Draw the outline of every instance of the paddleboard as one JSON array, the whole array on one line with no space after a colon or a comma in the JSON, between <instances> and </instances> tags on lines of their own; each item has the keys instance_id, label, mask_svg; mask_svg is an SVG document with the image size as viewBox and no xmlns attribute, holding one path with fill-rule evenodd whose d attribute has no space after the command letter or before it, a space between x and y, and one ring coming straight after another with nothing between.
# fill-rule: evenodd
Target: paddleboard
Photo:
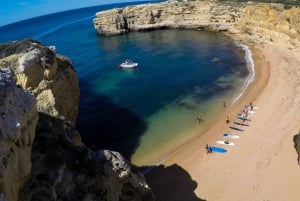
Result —
<instances>
[{"instance_id":1,"label":"paddleboard","mask_svg":"<svg viewBox=\"0 0 300 201\"><path fill-rule=\"evenodd\" d=\"M225 153L228 151L226 149L219 147L214 146L210 146L210 147L213 153L214 152L221 153Z\"/></svg>"},{"instance_id":2,"label":"paddleboard","mask_svg":"<svg viewBox=\"0 0 300 201\"><path fill-rule=\"evenodd\" d=\"M237 116L238 119L244 119L244 117L246 121L247 120L251 120L248 118L245 118L245 115L246 114L242 114L241 113L237 114ZM251 117L253 115L248 115L248 117Z\"/></svg>"},{"instance_id":3,"label":"paddleboard","mask_svg":"<svg viewBox=\"0 0 300 201\"><path fill-rule=\"evenodd\" d=\"M223 133L223 136L227 138L236 139L241 138L239 136L226 133Z\"/></svg>"},{"instance_id":4,"label":"paddleboard","mask_svg":"<svg viewBox=\"0 0 300 201\"><path fill-rule=\"evenodd\" d=\"M226 145L234 146L235 144L232 142L225 143L225 141L216 141L216 143Z\"/></svg>"},{"instance_id":5,"label":"paddleboard","mask_svg":"<svg viewBox=\"0 0 300 201\"><path fill-rule=\"evenodd\" d=\"M251 107L248 105L244 106L245 109L251 110ZM253 110L257 110L258 108L258 106L253 106Z\"/></svg>"}]
</instances>

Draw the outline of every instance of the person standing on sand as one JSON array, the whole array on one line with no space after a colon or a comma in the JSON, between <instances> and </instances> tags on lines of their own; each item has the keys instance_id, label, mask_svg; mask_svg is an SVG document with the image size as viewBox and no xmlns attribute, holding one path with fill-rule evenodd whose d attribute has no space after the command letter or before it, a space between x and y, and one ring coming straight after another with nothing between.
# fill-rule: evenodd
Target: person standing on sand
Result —
<instances>
[{"instance_id":1,"label":"person standing on sand","mask_svg":"<svg viewBox=\"0 0 300 201\"><path fill-rule=\"evenodd\" d=\"M243 121L244 125L248 125L248 118L249 120L248 115L248 109L242 111L244 111L244 116Z\"/></svg>"},{"instance_id":2,"label":"person standing on sand","mask_svg":"<svg viewBox=\"0 0 300 201\"><path fill-rule=\"evenodd\" d=\"M249 105L250 106L250 110L253 111L253 103L251 101Z\"/></svg>"},{"instance_id":3,"label":"person standing on sand","mask_svg":"<svg viewBox=\"0 0 300 201\"><path fill-rule=\"evenodd\" d=\"M206 148L207 154L212 153L212 151L211 147L207 144L206 143Z\"/></svg>"},{"instance_id":4,"label":"person standing on sand","mask_svg":"<svg viewBox=\"0 0 300 201\"><path fill-rule=\"evenodd\" d=\"M225 120L225 121L228 126L230 122L229 115L226 115Z\"/></svg>"}]
</instances>

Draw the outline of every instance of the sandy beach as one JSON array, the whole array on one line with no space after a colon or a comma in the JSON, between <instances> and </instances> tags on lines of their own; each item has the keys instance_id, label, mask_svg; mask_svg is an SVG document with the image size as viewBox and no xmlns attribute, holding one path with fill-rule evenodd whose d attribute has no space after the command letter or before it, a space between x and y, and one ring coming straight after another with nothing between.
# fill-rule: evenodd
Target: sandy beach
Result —
<instances>
[{"instance_id":1,"label":"sandy beach","mask_svg":"<svg viewBox=\"0 0 300 201\"><path fill-rule=\"evenodd\" d=\"M300 167L297 161L297 154L294 147L293 136L299 133L300 125L300 62L299 49L289 49L283 45L273 43L263 43L254 47L250 47L255 65L255 80L251 83L242 97L232 106L225 108L220 118L215 124L205 135L185 144L179 148L162 164L154 169L146 175L147 181L153 190L157 201L199 201L203 200L214 201L300 201L300 196L298 185L300 178ZM242 110L244 105L248 105L252 101L258 108L247 126L241 126L234 123L240 121L236 119L236 114ZM236 146L220 145L216 141L225 139L221 136L221 132L229 132L224 119L228 113L231 119L230 126L241 130L230 130L231 133L240 136L240 138L231 140ZM207 144L226 148L228 152L224 154L213 153L207 154L204 147Z\"/></svg>"}]
</instances>

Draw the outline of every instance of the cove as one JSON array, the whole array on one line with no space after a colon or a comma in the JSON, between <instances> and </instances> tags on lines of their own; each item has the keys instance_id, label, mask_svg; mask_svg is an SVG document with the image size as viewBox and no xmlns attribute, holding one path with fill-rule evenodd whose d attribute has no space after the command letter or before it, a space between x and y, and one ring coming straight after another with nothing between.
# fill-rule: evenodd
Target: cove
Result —
<instances>
[{"instance_id":1,"label":"cove","mask_svg":"<svg viewBox=\"0 0 300 201\"><path fill-rule=\"evenodd\" d=\"M81 101L79 109L78 128L86 144L96 149L102 148L119 151L135 164L144 165L158 158L167 157L168 153L182 143L204 133L214 122L222 110L223 101L230 105L239 95L249 74L243 49L230 38L221 33L190 30L169 29L144 32L135 32L124 35L108 37L98 36L98 49L94 50L93 66L82 71L80 83L81 87ZM119 69L118 65L127 58L139 63L139 67L135 69ZM199 128L196 118L200 114L204 117L204 121Z\"/></svg>"}]
</instances>

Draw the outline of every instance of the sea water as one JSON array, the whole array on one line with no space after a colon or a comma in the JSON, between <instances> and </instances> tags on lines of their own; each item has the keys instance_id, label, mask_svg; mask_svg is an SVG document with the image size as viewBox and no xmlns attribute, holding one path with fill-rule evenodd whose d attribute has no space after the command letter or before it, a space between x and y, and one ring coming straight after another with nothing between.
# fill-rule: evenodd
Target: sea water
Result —
<instances>
[{"instance_id":1,"label":"sea water","mask_svg":"<svg viewBox=\"0 0 300 201\"><path fill-rule=\"evenodd\" d=\"M3 42L32 37L47 45L55 45L57 53L65 55L71 59L79 79L80 89L80 100L77 127L85 144L94 149L108 149L120 152L135 164L140 165L147 165L151 162L166 158L171 151L181 144L203 134L214 122L222 112L223 100L229 105L238 99L254 76L252 69L253 65L249 59L251 55L247 47L237 43L220 33L191 30L181 30L175 29L144 32L135 32L124 35L108 37L98 36L94 29L92 21L96 12L115 7L121 7L127 4L120 4L116 5L102 6L81 9L44 16L6 26L0 28L0 41ZM121 69L117 66L127 58L139 63L138 69ZM204 120L200 126L195 118L201 114Z\"/></svg>"}]
</instances>

